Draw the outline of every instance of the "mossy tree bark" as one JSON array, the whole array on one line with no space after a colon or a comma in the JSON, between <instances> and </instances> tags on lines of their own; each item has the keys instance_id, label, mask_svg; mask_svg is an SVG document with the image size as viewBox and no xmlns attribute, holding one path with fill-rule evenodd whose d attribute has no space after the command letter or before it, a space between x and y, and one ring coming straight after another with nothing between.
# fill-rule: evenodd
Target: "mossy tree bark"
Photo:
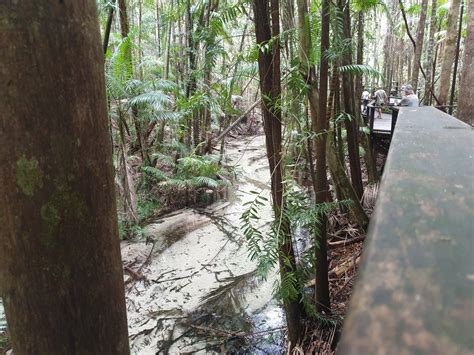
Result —
<instances>
[{"instance_id":1,"label":"mossy tree bark","mask_svg":"<svg viewBox=\"0 0 474 355\"><path fill-rule=\"evenodd\" d=\"M37 1L7 2L0 3L0 46L3 56L0 65L0 101L2 108L0 131L0 250L0 293L3 297L14 354L129 354L123 279L117 225L111 145L108 128L102 49L99 32L95 1Z\"/></svg>"}]
</instances>

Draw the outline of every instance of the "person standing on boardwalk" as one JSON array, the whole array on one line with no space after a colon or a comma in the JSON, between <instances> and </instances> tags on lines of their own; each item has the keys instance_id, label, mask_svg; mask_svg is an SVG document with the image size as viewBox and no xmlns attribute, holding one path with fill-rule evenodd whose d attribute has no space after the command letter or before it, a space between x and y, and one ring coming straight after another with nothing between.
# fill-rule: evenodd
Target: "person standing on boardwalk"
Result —
<instances>
[{"instance_id":1,"label":"person standing on boardwalk","mask_svg":"<svg viewBox=\"0 0 474 355\"><path fill-rule=\"evenodd\" d=\"M419 107L419 100L418 96L414 92L413 88L410 84L403 86L403 97L399 104L400 106L413 107Z\"/></svg>"},{"instance_id":2,"label":"person standing on boardwalk","mask_svg":"<svg viewBox=\"0 0 474 355\"><path fill-rule=\"evenodd\" d=\"M378 117L377 118L381 119L382 107L388 100L387 94L386 93L383 89L382 87L379 87L377 91L374 93L374 97L376 106L376 112L378 113Z\"/></svg>"},{"instance_id":3,"label":"person standing on boardwalk","mask_svg":"<svg viewBox=\"0 0 474 355\"><path fill-rule=\"evenodd\" d=\"M367 110L367 106L369 101L370 95L370 93L366 90L365 90L362 92L361 99L363 107L362 113L365 114L366 114Z\"/></svg>"}]
</instances>

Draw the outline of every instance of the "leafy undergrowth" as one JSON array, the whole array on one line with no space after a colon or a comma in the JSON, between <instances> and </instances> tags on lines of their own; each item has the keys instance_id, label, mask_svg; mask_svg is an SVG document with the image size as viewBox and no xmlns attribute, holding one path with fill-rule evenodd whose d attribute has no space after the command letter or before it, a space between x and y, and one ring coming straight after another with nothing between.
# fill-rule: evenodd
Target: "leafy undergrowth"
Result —
<instances>
[{"instance_id":1,"label":"leafy undergrowth","mask_svg":"<svg viewBox=\"0 0 474 355\"><path fill-rule=\"evenodd\" d=\"M137 187L136 196L136 215L134 219L127 218L123 215L119 215L119 230L121 239L128 239L135 236L140 236L143 226L159 216L181 208L196 205L206 205L213 202L224 194L226 189L231 183L234 173L228 168L223 168L219 163L218 156L212 155L201 156L188 151L184 145L175 144L173 145L163 145L158 153L153 154L151 165L138 164L132 167L133 173L133 179Z\"/></svg>"},{"instance_id":2,"label":"leafy undergrowth","mask_svg":"<svg viewBox=\"0 0 474 355\"><path fill-rule=\"evenodd\" d=\"M6 353L10 348L10 343L9 339L8 334L7 332L0 332L0 354L2 355Z\"/></svg>"},{"instance_id":3,"label":"leafy undergrowth","mask_svg":"<svg viewBox=\"0 0 474 355\"><path fill-rule=\"evenodd\" d=\"M301 344L294 348L292 354L310 354L333 355L338 342L343 321L347 311L363 250L366 233L354 225L346 214L335 211L330 215L329 222L328 246L330 294L332 315L326 319L307 323ZM367 186L364 195L364 208L370 215L373 210L378 190L378 185Z\"/></svg>"}]
</instances>

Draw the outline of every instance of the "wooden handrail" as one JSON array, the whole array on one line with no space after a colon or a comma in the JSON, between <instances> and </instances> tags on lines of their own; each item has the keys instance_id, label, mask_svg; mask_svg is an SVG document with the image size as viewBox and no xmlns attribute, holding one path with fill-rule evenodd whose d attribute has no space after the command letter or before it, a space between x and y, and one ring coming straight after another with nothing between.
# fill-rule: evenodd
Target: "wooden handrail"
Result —
<instances>
[{"instance_id":1,"label":"wooden handrail","mask_svg":"<svg viewBox=\"0 0 474 355\"><path fill-rule=\"evenodd\" d=\"M470 354L474 346L474 235L474 130L468 125L432 107L402 107L400 111L394 135L391 144L374 213L370 224L359 277L350 304L337 354Z\"/></svg>"}]
</instances>

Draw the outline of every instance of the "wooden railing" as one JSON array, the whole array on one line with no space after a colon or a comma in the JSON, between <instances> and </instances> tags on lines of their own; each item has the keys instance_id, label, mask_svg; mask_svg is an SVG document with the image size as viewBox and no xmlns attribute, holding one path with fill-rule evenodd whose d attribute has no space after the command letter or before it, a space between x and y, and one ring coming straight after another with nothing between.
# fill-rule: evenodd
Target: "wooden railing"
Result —
<instances>
[{"instance_id":1,"label":"wooden railing","mask_svg":"<svg viewBox=\"0 0 474 355\"><path fill-rule=\"evenodd\" d=\"M383 175L374 214L370 224L363 259L338 348L337 354L469 354L474 348L474 130L468 125L432 107L413 108L407 107L400 110Z\"/></svg>"}]
</instances>

